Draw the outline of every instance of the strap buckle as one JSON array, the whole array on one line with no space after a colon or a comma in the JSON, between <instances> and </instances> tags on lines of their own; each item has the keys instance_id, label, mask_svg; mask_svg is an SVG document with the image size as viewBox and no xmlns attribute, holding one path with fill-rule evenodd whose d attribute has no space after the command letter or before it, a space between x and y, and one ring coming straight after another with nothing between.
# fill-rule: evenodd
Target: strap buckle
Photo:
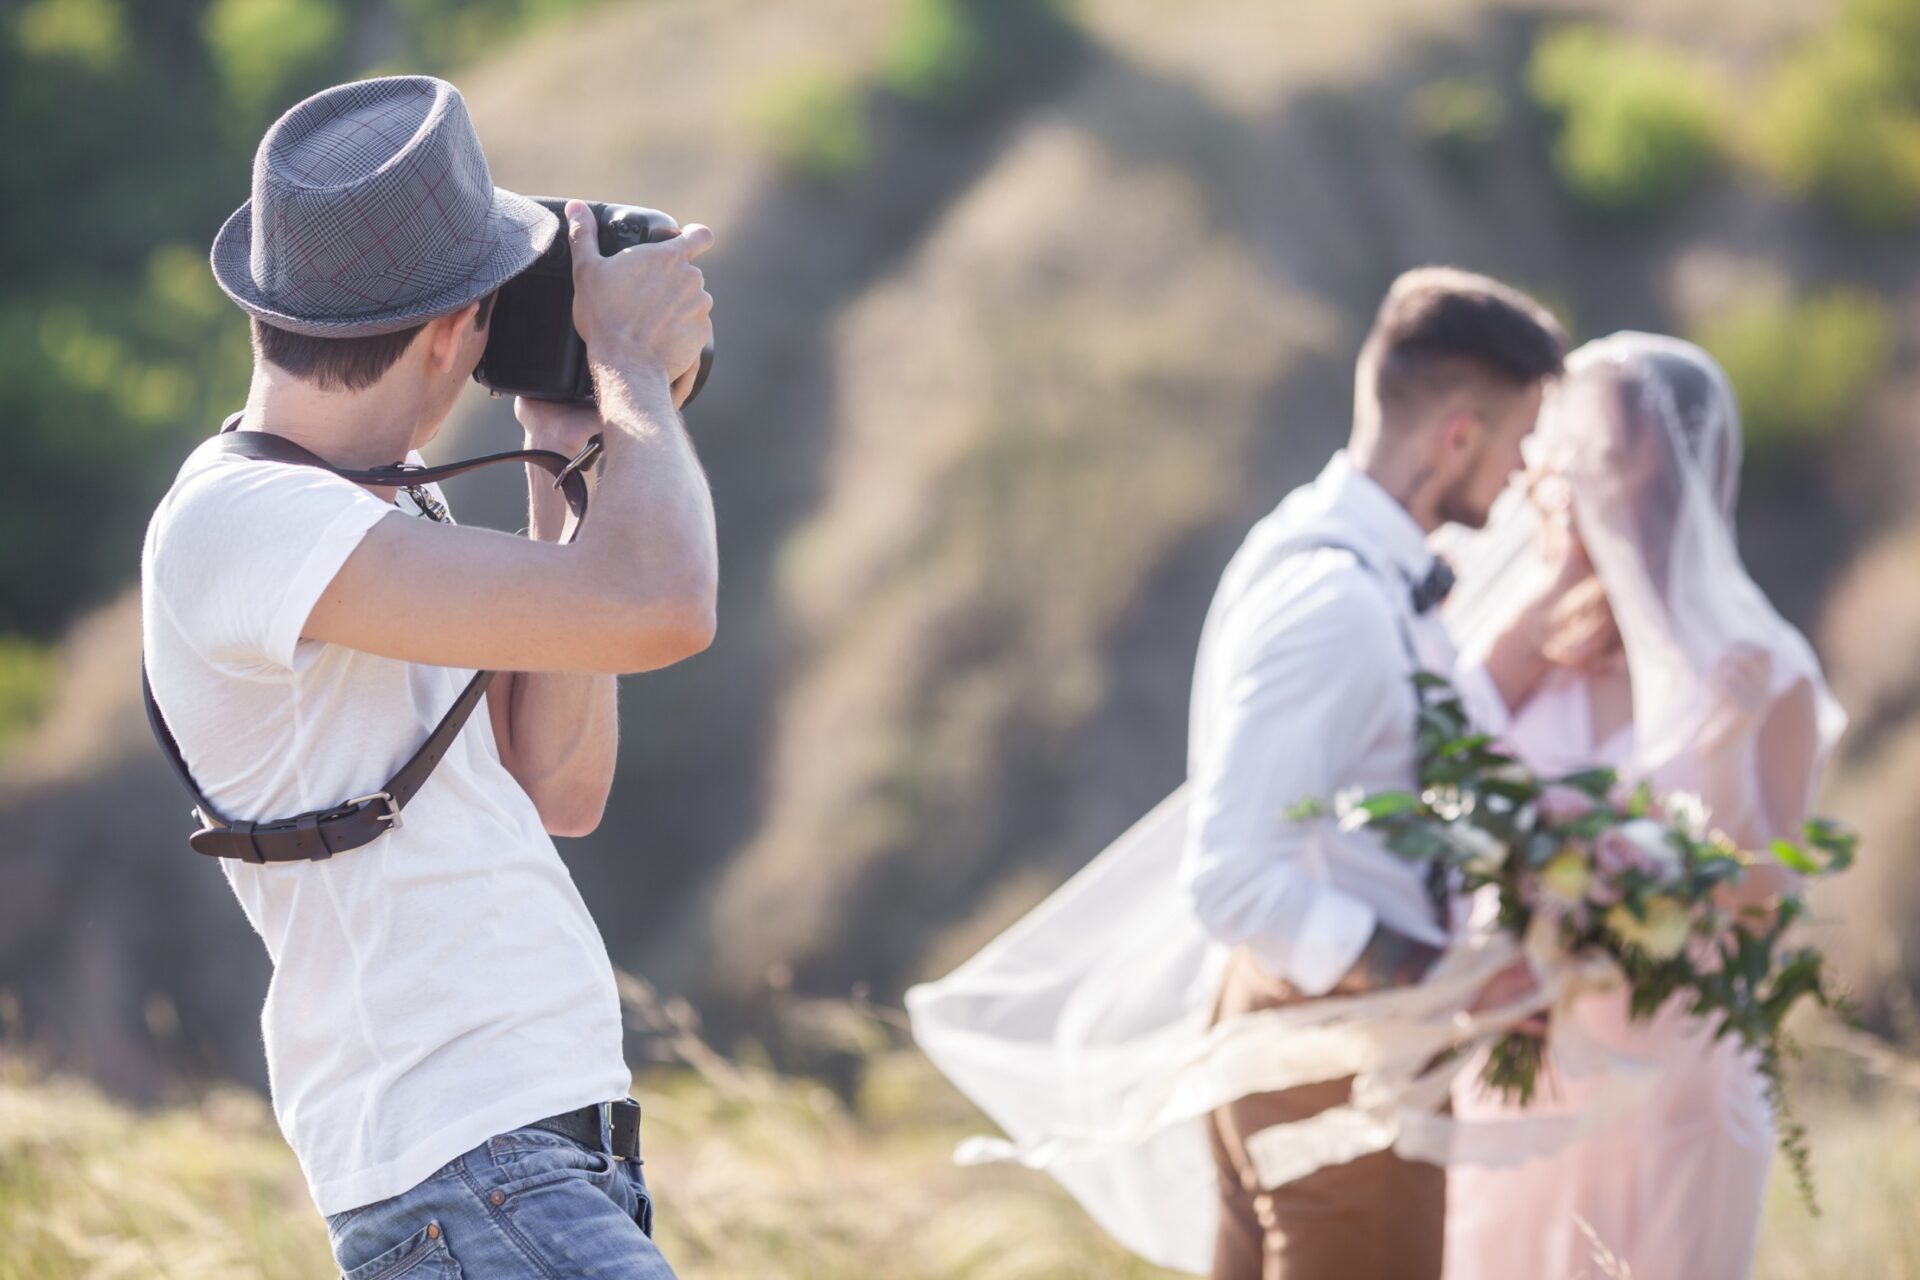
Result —
<instances>
[{"instance_id":1,"label":"strap buckle","mask_svg":"<svg viewBox=\"0 0 1920 1280\"><path fill-rule=\"evenodd\" d=\"M557 491L568 476L593 462L603 449L602 439L596 435L567 463L555 477L552 488Z\"/></svg>"},{"instance_id":2,"label":"strap buckle","mask_svg":"<svg viewBox=\"0 0 1920 1280\"><path fill-rule=\"evenodd\" d=\"M388 811L375 815L378 820L388 823L388 831L400 829L403 825L400 808L390 793L385 791L381 791L349 799L342 808L355 809L369 802L377 800L385 802Z\"/></svg>"}]
</instances>

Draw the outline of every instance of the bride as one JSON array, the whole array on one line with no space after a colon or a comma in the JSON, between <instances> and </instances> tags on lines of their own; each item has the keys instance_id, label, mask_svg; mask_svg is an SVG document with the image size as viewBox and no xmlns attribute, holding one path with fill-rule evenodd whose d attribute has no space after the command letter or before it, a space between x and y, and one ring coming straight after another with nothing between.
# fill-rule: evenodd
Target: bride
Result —
<instances>
[{"instance_id":1,"label":"bride","mask_svg":"<svg viewBox=\"0 0 1920 1280\"><path fill-rule=\"evenodd\" d=\"M1806 640L1777 614L1744 570L1732 520L1742 448L1736 402L1724 374L1702 350L1674 339L1625 332L1581 348L1530 445L1527 483L1506 495L1486 529L1452 549L1460 578L1447 618L1463 654L1462 679L1485 726L1540 774L1566 773L1597 763L1615 767L1625 779L1701 796L1712 825L1752 850L1797 832L1808 814L1823 762L1844 722ZM1626 1115L1553 1155L1507 1169L1457 1164L1449 1170L1445 1273L1450 1280L1537 1280L1593 1274L1600 1247L1625 1263L1636 1280L1744 1278L1754 1253L1774 1137L1763 1081L1749 1053L1673 1004L1632 1023L1624 994L1584 997L1571 1010L1585 1032L1622 1054L1660 1064L1652 1094ZM1459 1121L1498 1121L1516 1114L1480 1088L1475 1070L1459 1075L1453 1106ZM1599 1083L1556 1073L1537 1094L1529 1113L1578 1110ZM1725 905L1735 911L1776 895L1790 873L1770 863L1754 869Z\"/></svg>"}]
</instances>

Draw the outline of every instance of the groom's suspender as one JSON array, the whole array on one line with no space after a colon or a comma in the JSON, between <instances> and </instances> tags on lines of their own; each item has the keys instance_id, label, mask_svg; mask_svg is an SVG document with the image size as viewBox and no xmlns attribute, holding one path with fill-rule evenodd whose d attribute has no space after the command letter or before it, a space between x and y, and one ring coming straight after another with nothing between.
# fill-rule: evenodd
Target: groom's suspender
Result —
<instances>
[{"instance_id":1,"label":"groom's suspender","mask_svg":"<svg viewBox=\"0 0 1920 1280\"><path fill-rule=\"evenodd\" d=\"M1416 673L1424 669L1404 607L1392 593L1398 587L1409 590L1410 586L1383 571L1360 549L1345 541L1330 537L1308 534L1298 539L1283 542L1274 558L1276 562L1301 553L1319 550L1337 550L1351 555L1360 568L1387 591L1391 610L1403 649Z\"/></svg>"},{"instance_id":2,"label":"groom's suspender","mask_svg":"<svg viewBox=\"0 0 1920 1280\"><path fill-rule=\"evenodd\" d=\"M1404 606L1391 594L1396 586L1411 590L1408 584L1396 582L1395 578L1381 569L1360 549L1340 539L1309 534L1283 543L1274 558L1275 562L1301 553L1318 550L1338 550L1351 555L1357 564L1389 593L1389 604L1403 648L1416 675L1425 670ZM1447 869L1443 863L1436 859L1428 862L1426 887L1442 931L1452 933L1451 905L1452 891ZM1424 705L1419 689L1409 683L1414 699L1415 739L1417 752L1419 715Z\"/></svg>"}]
</instances>

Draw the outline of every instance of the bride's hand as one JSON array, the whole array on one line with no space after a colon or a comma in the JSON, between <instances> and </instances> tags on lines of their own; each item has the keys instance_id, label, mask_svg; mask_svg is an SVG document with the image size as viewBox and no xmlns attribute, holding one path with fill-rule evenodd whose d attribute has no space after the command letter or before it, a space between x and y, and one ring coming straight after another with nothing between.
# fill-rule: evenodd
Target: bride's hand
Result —
<instances>
[{"instance_id":1,"label":"bride's hand","mask_svg":"<svg viewBox=\"0 0 1920 1280\"><path fill-rule=\"evenodd\" d=\"M1489 979L1469 1007L1469 1013L1478 1014L1520 1001L1538 991L1539 984L1530 962L1523 956L1517 958ZM1516 1033L1544 1036L1547 1028L1546 1014L1542 1012L1530 1016L1512 1028Z\"/></svg>"},{"instance_id":2,"label":"bride's hand","mask_svg":"<svg viewBox=\"0 0 1920 1280\"><path fill-rule=\"evenodd\" d=\"M1589 565L1587 576L1567 590L1555 603L1549 614L1542 650L1547 660L1554 665L1579 670L1592 670L1619 653L1622 643L1616 620L1603 586Z\"/></svg>"}]
</instances>

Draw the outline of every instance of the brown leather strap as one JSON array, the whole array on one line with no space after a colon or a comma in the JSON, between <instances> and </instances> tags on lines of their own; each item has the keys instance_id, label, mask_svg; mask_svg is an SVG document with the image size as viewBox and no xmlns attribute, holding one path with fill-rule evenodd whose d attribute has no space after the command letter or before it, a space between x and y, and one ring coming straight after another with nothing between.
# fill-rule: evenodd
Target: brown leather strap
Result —
<instances>
[{"instance_id":1,"label":"brown leather strap","mask_svg":"<svg viewBox=\"0 0 1920 1280\"><path fill-rule=\"evenodd\" d=\"M190 846L204 854L259 863L323 859L367 844L401 824L401 812L423 786L458 735L497 673L478 671L422 745L381 790L328 808L279 819L251 821L224 817L200 790L154 697L143 657L142 670L143 695L151 729L176 773L196 801L194 815L202 826L188 837ZM443 466L417 467L401 464L367 470L338 469L291 440L269 433L234 430L238 413L193 454L215 451L258 460L317 467L357 483L400 487L425 484L503 462L529 462L552 473L576 520L566 542L578 537L589 497L582 469L597 456L600 442L597 435L576 459L548 450L523 450L498 453Z\"/></svg>"}]
</instances>

